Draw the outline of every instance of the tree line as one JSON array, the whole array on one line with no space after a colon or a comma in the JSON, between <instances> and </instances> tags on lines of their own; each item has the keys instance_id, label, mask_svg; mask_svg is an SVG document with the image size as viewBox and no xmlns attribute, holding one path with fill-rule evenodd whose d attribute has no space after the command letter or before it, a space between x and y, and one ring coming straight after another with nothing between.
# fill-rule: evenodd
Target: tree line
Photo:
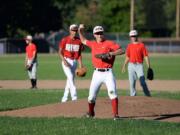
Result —
<instances>
[{"instance_id":1,"label":"tree line","mask_svg":"<svg viewBox=\"0 0 180 135\"><path fill-rule=\"evenodd\" d=\"M7 37L22 37L29 33L33 34L42 32L47 33L50 31L57 31L61 29L67 29L71 23L84 23L87 27L87 31L91 31L94 26L98 24L103 25L106 31L109 32L127 33L130 29L130 0L42 0L44 1L36 0L16 0L10 1L6 0L1 2L0 9L0 15L1 19L0 24L0 38ZM135 28L140 31L143 36L152 37L171 37L175 36L175 26L176 0L135 0Z\"/></svg>"}]
</instances>

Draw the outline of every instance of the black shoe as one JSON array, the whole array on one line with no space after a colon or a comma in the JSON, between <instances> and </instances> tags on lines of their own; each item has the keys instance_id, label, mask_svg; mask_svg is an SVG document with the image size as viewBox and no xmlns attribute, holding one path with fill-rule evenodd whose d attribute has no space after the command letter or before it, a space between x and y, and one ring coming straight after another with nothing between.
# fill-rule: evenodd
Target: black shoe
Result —
<instances>
[{"instance_id":1,"label":"black shoe","mask_svg":"<svg viewBox=\"0 0 180 135\"><path fill-rule=\"evenodd\" d=\"M85 117L88 118L94 118L95 114L96 113L92 113L92 114L88 112L88 113L85 114Z\"/></svg>"}]
</instances>

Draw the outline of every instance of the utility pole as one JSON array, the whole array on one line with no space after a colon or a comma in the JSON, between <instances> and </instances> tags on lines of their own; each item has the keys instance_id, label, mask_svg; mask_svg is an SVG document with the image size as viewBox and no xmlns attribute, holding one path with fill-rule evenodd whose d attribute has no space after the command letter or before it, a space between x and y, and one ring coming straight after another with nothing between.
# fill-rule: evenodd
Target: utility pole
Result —
<instances>
[{"instance_id":1,"label":"utility pole","mask_svg":"<svg viewBox=\"0 0 180 135\"><path fill-rule=\"evenodd\" d=\"M134 0L131 0L130 7L130 30L134 29Z\"/></svg>"},{"instance_id":2,"label":"utility pole","mask_svg":"<svg viewBox=\"0 0 180 135\"><path fill-rule=\"evenodd\" d=\"M180 29L180 23L179 25L180 21L180 0L175 1L177 2L176 5L176 38L178 39L180 35L180 31L179 33Z\"/></svg>"}]
</instances>

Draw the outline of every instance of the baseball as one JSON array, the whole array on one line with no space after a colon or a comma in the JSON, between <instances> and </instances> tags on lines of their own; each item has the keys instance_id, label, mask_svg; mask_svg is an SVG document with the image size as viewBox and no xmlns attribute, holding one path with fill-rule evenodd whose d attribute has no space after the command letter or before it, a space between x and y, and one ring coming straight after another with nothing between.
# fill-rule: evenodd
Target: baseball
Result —
<instances>
[{"instance_id":1,"label":"baseball","mask_svg":"<svg viewBox=\"0 0 180 135\"><path fill-rule=\"evenodd\" d=\"M80 29L84 29L84 24L80 24L79 27Z\"/></svg>"}]
</instances>

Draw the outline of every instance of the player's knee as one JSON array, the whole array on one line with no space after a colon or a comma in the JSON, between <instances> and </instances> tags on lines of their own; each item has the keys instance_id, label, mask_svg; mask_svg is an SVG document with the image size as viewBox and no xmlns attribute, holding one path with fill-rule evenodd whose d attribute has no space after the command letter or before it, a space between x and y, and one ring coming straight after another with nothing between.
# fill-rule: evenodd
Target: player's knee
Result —
<instances>
[{"instance_id":1,"label":"player's knee","mask_svg":"<svg viewBox=\"0 0 180 135\"><path fill-rule=\"evenodd\" d=\"M143 76L140 77L140 82L141 86L145 85L146 84L145 79L145 77Z\"/></svg>"},{"instance_id":2,"label":"player's knee","mask_svg":"<svg viewBox=\"0 0 180 135\"><path fill-rule=\"evenodd\" d=\"M116 91L112 90L108 92L109 98L112 99L117 98L117 94Z\"/></svg>"},{"instance_id":3,"label":"player's knee","mask_svg":"<svg viewBox=\"0 0 180 135\"><path fill-rule=\"evenodd\" d=\"M96 98L94 97L88 97L88 102L91 103L95 103Z\"/></svg>"}]
</instances>

